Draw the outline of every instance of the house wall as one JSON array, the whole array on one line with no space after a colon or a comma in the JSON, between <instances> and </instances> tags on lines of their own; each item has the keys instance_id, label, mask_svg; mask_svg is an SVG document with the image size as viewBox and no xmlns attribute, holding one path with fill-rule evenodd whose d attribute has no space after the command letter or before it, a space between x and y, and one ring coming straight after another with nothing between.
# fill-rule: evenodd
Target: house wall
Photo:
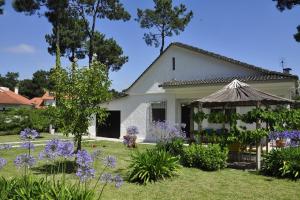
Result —
<instances>
[{"instance_id":1,"label":"house wall","mask_svg":"<svg viewBox=\"0 0 300 200\"><path fill-rule=\"evenodd\" d=\"M138 127L140 133L137 139L141 141L146 140L154 140L149 130L150 121L149 116L149 110L151 103L155 102L166 101L167 103L167 113L166 120L172 123L181 123L181 104L187 104L195 100L206 96L216 91L225 85L210 85L212 86L207 86L187 88L178 88L165 90L164 93L149 93L138 95L139 94L132 95L111 101L107 104L101 105L107 108L107 110L121 110L121 132L120 139L126 134L126 128L133 125ZM289 98L289 89L293 87L294 81L289 82L257 83L250 84L254 87L273 94L284 97ZM221 128L222 124L211 124L206 120L204 120L203 125L204 128L215 128L213 129ZM91 137L96 136L96 125L95 120L91 122L89 130ZM237 112L243 114L251 110L253 107L237 107ZM255 128L255 124L246 124L239 122L238 126L245 126L248 128ZM210 113L210 109L204 109L204 112ZM193 124L196 131L197 129L197 124ZM228 124L226 128L230 128Z\"/></svg>"},{"instance_id":2,"label":"house wall","mask_svg":"<svg viewBox=\"0 0 300 200\"><path fill-rule=\"evenodd\" d=\"M158 86L165 81L169 81L173 79L180 80L192 80L207 79L219 77L246 76L251 75L258 74L258 72L254 70L238 65L227 62L205 55L181 48L174 46L164 53L132 87L127 91L129 95L133 94L156 93L163 93L164 89ZM176 68L174 72L172 69L172 59L174 56L176 59Z\"/></svg>"},{"instance_id":3,"label":"house wall","mask_svg":"<svg viewBox=\"0 0 300 200\"><path fill-rule=\"evenodd\" d=\"M127 91L128 96L115 100L103 105L108 110L117 110L121 111L121 139L126 133L126 128L133 125L138 127L139 131L138 140L152 140L153 138L149 131L150 120L149 110L151 103L165 101L167 102L167 113L166 120L172 123L181 123L181 103L189 103L193 101L206 96L222 88L226 84L205 85L196 87L174 88L164 89L158 86L163 82L174 79L181 80L190 80L205 79L217 77L247 76L257 74L258 72L244 67L226 62L182 48L175 47L171 47L163 54L133 86ZM295 81L290 81L282 81L248 82L251 86L260 90L286 98L290 98L290 90L295 87ZM92 137L96 137L96 123L94 118L88 131ZM213 128L220 128L221 124L209 124L206 119L202 126ZM237 107L238 112L244 113L251 109L246 107ZM172 58L176 57L176 70L172 71ZM203 109L208 113L211 111L208 109Z\"/></svg>"}]
</instances>

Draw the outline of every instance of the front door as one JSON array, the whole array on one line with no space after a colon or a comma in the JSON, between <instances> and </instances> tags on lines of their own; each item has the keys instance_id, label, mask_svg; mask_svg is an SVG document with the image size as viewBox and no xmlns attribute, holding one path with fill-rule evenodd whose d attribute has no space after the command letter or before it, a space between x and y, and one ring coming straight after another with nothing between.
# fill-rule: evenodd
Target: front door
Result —
<instances>
[{"instance_id":1,"label":"front door","mask_svg":"<svg viewBox=\"0 0 300 200\"><path fill-rule=\"evenodd\" d=\"M190 119L191 109L189 105L182 105L181 108L181 123L185 124L186 125L184 129L183 127L182 130L186 133L186 137L189 138L190 136Z\"/></svg>"},{"instance_id":2,"label":"front door","mask_svg":"<svg viewBox=\"0 0 300 200\"><path fill-rule=\"evenodd\" d=\"M97 121L97 130L96 135L99 137L118 138L120 137L120 130L121 116L121 112L119 111L107 111L108 113L108 115L104 123L100 124Z\"/></svg>"}]
</instances>

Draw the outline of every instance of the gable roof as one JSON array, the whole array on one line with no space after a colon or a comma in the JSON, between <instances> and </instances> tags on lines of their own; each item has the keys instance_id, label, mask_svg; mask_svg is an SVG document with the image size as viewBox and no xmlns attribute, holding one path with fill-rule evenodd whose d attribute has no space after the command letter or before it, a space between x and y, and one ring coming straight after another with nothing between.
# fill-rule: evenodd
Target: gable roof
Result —
<instances>
[{"instance_id":1,"label":"gable roof","mask_svg":"<svg viewBox=\"0 0 300 200\"><path fill-rule=\"evenodd\" d=\"M138 81L157 61L166 51L173 46L179 47L182 48L198 53L205 55L234 64L236 64L244 67L250 69L254 70L258 72L262 73L262 75L269 75L289 78L290 79L294 79L298 80L298 76L293 75L289 74L285 74L283 73L265 69L265 68L260 67L243 62L218 54L189 45L178 42L174 42L169 45L163 52L163 53L158 56L146 69L128 88L124 90L126 92L134 86Z\"/></svg>"},{"instance_id":2,"label":"gable roof","mask_svg":"<svg viewBox=\"0 0 300 200\"><path fill-rule=\"evenodd\" d=\"M9 90L9 89L4 87L0 87L0 104L9 105L32 105L32 104L29 99L26 98Z\"/></svg>"},{"instance_id":3,"label":"gable roof","mask_svg":"<svg viewBox=\"0 0 300 200\"><path fill-rule=\"evenodd\" d=\"M53 100L55 99L53 94L52 94L47 91L46 91L42 97L35 97L30 100L32 104L33 103L35 106L35 108L43 108L44 106L44 102L47 100Z\"/></svg>"},{"instance_id":4,"label":"gable roof","mask_svg":"<svg viewBox=\"0 0 300 200\"><path fill-rule=\"evenodd\" d=\"M205 85L229 83L235 79L236 79L243 82L265 81L287 80L296 80L296 78L295 77L279 75L275 74L269 74L263 75L265 74L261 75L255 75L239 77L238 76L230 77L222 77L209 79L193 80L173 80L164 82L159 85L159 87L168 88L183 87L189 87Z\"/></svg>"}]
</instances>

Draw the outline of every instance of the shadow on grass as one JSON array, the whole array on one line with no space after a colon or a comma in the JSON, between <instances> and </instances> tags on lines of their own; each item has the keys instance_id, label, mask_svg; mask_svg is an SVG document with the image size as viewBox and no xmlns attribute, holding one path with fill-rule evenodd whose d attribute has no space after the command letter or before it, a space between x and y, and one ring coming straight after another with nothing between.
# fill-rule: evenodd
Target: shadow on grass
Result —
<instances>
[{"instance_id":1,"label":"shadow on grass","mask_svg":"<svg viewBox=\"0 0 300 200\"><path fill-rule=\"evenodd\" d=\"M60 162L56 161L53 163L45 164L41 166L37 167L31 168L34 173L37 174L59 174L63 172L63 171L67 174L71 174L76 172L76 163L73 161L64 161Z\"/></svg>"}]
</instances>

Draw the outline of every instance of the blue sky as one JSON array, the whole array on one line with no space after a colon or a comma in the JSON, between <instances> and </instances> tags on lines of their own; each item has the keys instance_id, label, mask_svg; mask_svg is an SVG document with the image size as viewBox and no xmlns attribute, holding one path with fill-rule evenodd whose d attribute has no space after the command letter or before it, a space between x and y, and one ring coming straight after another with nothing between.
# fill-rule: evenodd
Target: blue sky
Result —
<instances>
[{"instance_id":1,"label":"blue sky","mask_svg":"<svg viewBox=\"0 0 300 200\"><path fill-rule=\"evenodd\" d=\"M230 0L226 1L214 0L174 0L174 4L183 3L194 12L194 17L189 25L181 35L166 39L167 44L177 41L188 44L223 55L272 70L281 71L280 60L284 58L287 66L293 69L292 73L300 75L300 44L293 39L293 35L296 31L296 27L300 24L300 7L287 11L281 13L276 9L275 4L272 0ZM51 32L51 27L46 19L35 16L27 16L13 11L10 4L11 0L6 0L5 14L0 17L0 74L4 74L8 71L19 72L21 79L31 77L33 72L39 69L49 70L55 62L55 58L49 55L47 51L47 45L44 38L44 35ZM145 69L159 54L159 49L152 47L148 47L142 39L143 33L148 30L140 29L136 21L132 20L136 17L136 8L148 8L153 6L152 0L120 0L132 15L132 19L128 22L121 22L102 20L97 22L97 29L102 32L108 37L113 37L123 48L125 55L129 56L129 62L125 64L121 70L110 74L113 83L112 87L118 90L126 89ZM62 60L65 66L69 65L68 60ZM83 65L88 62L85 60L79 63Z\"/></svg>"}]
</instances>

